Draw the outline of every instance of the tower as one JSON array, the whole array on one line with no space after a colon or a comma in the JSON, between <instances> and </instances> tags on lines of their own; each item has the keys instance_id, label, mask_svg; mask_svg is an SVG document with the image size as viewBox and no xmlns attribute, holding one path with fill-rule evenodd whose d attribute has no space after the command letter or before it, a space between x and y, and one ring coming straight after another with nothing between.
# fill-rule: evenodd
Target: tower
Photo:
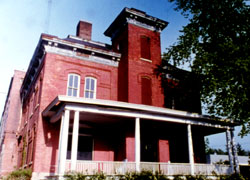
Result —
<instances>
[{"instance_id":1,"label":"tower","mask_svg":"<svg viewBox=\"0 0 250 180\"><path fill-rule=\"evenodd\" d=\"M168 23L159 19L148 15L144 12L133 8L124 8L123 10L104 33L106 36L111 37L113 50L122 54L118 70L118 100L131 103L151 105L161 107L163 107L164 102L164 98L161 86L161 80L154 73L154 69L161 64L160 32L166 27Z\"/></svg>"}]
</instances>

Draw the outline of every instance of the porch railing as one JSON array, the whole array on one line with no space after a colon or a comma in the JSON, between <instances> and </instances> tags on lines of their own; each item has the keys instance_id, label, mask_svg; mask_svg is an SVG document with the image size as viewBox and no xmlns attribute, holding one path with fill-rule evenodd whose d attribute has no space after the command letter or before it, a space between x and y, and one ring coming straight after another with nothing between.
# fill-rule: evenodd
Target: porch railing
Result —
<instances>
[{"instance_id":1,"label":"porch railing","mask_svg":"<svg viewBox=\"0 0 250 180\"><path fill-rule=\"evenodd\" d=\"M102 172L109 175L122 174L124 174L128 172L135 172L136 170L136 166L135 162L129 162L97 161L77 161L76 166L76 170L77 172L81 172L85 174L94 174L98 172ZM166 175L187 175L191 174L191 165L187 163L163 163L145 162L141 162L140 165L140 170L148 170L154 172L160 172ZM223 175L232 174L232 172L230 166L226 165L208 164L195 164L194 166L194 170L195 174L212 175L216 174L219 175ZM68 159L68 161L66 161L66 171L70 171L71 169L71 163Z\"/></svg>"}]
</instances>

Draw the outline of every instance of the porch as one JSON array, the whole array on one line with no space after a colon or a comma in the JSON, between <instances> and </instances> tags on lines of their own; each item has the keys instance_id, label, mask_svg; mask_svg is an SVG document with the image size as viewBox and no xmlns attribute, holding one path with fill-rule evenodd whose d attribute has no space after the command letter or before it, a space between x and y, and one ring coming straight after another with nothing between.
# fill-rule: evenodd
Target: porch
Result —
<instances>
[{"instance_id":1,"label":"porch","mask_svg":"<svg viewBox=\"0 0 250 180\"><path fill-rule=\"evenodd\" d=\"M122 162L100 161L79 161L79 159L76 163L75 171L90 175L101 172L105 174L112 175L123 175L130 172L136 172L136 163L134 162ZM167 163L145 162L140 162L140 171L144 171L161 172L162 174L171 176L172 175L188 175L192 174L192 169L191 164L187 163ZM228 175L233 173L232 169L229 165L215 164L194 164L194 174L205 175ZM65 169L66 173L71 171L71 161L67 159Z\"/></svg>"},{"instance_id":2,"label":"porch","mask_svg":"<svg viewBox=\"0 0 250 180\"><path fill-rule=\"evenodd\" d=\"M123 174L127 172L138 172L144 170L156 171L164 173L166 175L181 175L196 174L213 175L213 173L220 175L234 173L233 159L230 160L230 166L205 164L204 157L205 153L204 136L221 132L225 132L229 135L234 124L222 121L218 121L196 114L163 108L135 104L120 102L101 100L92 100L88 99L63 96L59 96L43 111L43 116L51 123L60 122L59 150L58 153L57 174L61 176L69 171L75 171L90 174L98 172L102 172L108 175L119 174ZM232 146L234 145L233 136L227 138L230 157L232 158Z\"/></svg>"}]
</instances>

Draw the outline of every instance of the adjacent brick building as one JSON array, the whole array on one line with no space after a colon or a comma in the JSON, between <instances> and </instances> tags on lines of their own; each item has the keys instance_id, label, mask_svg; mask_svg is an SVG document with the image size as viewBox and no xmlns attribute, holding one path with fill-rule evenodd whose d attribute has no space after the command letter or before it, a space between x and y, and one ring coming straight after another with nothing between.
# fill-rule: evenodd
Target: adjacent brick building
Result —
<instances>
[{"instance_id":1,"label":"adjacent brick building","mask_svg":"<svg viewBox=\"0 0 250 180\"><path fill-rule=\"evenodd\" d=\"M16 115L15 123L19 125L15 133L16 167L21 168L31 168L33 172L32 179L43 179L49 176L62 176L65 172L71 170L91 173L101 171L110 174L121 174L127 171L140 171L141 169L160 170L169 175L176 174L175 166L181 170L177 173L196 173L205 172L203 168L198 171L194 163L206 163L205 154L204 136L216 133L232 130L235 124L222 121L217 121L199 114L200 110L199 97L192 100L195 104L194 113L165 108L164 95L160 77L155 75L155 68L161 64L161 55L160 32L167 26L167 22L148 15L144 12L131 8L125 8L118 16L104 33L104 34L112 39L112 45L92 41L91 35L92 29L92 23L80 21L77 27L76 36L70 35L66 38L60 38L46 34L42 34L27 71L19 92L21 99L16 109L21 112L21 116ZM225 167L217 173L228 173L232 172L229 167ZM173 163L188 163L178 165ZM170 79L166 82L175 80Z\"/></svg>"},{"instance_id":2,"label":"adjacent brick building","mask_svg":"<svg viewBox=\"0 0 250 180\"><path fill-rule=\"evenodd\" d=\"M19 124L19 120L21 116L21 105L20 90L25 74L25 72L15 70L12 78L10 84L6 100L5 105L2 116L1 121L0 138L1 136L0 143L0 151L1 149L0 164L1 174L3 175L13 171L17 164L17 143L16 134L18 130Z\"/></svg>"}]
</instances>

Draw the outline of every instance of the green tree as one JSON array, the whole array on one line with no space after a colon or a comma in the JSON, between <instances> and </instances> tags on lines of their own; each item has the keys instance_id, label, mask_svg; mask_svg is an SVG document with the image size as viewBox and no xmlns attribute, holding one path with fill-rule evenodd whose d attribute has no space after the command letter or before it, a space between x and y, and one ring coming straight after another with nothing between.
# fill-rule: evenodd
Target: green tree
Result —
<instances>
[{"instance_id":1,"label":"green tree","mask_svg":"<svg viewBox=\"0 0 250 180\"><path fill-rule=\"evenodd\" d=\"M238 155L244 156L248 156L248 152L244 150L240 144L238 142L236 146L237 147L237 151Z\"/></svg>"},{"instance_id":2,"label":"green tree","mask_svg":"<svg viewBox=\"0 0 250 180\"><path fill-rule=\"evenodd\" d=\"M163 59L167 62L177 66L181 64L188 63L194 73L196 73L200 78L202 86L201 89L201 98L207 109L207 111L211 116L229 119L234 122L238 122L242 125L241 136L245 135L250 132L250 47L250 7L242 0L221 0L217 1L205 0L168 0L176 4L176 11L180 11L185 17L189 19L189 23L181 30L182 33L179 37L176 43L168 48L166 53L163 54Z\"/></svg>"}]
</instances>

